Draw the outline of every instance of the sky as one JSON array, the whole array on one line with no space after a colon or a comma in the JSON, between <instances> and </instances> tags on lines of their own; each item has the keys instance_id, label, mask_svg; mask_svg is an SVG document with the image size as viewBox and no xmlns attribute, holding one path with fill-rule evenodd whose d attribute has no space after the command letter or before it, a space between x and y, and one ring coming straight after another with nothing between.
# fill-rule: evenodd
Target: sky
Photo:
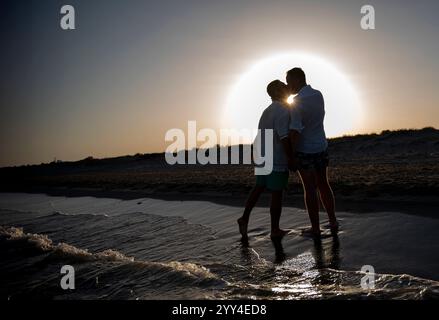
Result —
<instances>
[{"instance_id":1,"label":"sky","mask_svg":"<svg viewBox=\"0 0 439 320\"><path fill-rule=\"evenodd\" d=\"M439 127L439 108L437 93L439 78L439 40L437 42L439 2L435 0L404 1L382 0L344 1L248 0L198 1L84 0L40 1L0 0L0 166L31 164L61 160L77 160L90 156L98 158L139 153L163 152L168 144L164 139L166 131L172 128L187 129L187 121L195 120L199 128L221 129L220 119L229 94L242 75L260 61L284 53L304 52L322 57L346 76L356 89L363 110L362 123L348 134L378 132L389 129ZM65 3L75 7L76 29L67 31L60 28L60 9ZM365 4L373 5L376 13L376 29L367 31L360 29L361 7Z\"/></svg>"}]
</instances>

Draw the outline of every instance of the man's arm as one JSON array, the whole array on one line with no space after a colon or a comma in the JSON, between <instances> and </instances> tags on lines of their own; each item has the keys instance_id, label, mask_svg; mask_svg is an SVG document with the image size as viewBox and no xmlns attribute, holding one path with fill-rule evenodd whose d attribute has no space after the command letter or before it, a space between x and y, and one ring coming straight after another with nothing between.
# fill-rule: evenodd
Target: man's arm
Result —
<instances>
[{"instance_id":1,"label":"man's arm","mask_svg":"<svg viewBox=\"0 0 439 320\"><path fill-rule=\"evenodd\" d=\"M285 137L281 139L281 142L285 153L289 162L293 158L293 154L290 141L289 136L285 136Z\"/></svg>"},{"instance_id":2,"label":"man's arm","mask_svg":"<svg viewBox=\"0 0 439 320\"><path fill-rule=\"evenodd\" d=\"M291 146L292 159L289 165L291 171L297 171L299 167L299 160L297 156L297 148L303 127L301 115L299 108L301 108L299 104L294 107L290 109L290 113L289 136L289 142Z\"/></svg>"},{"instance_id":3,"label":"man's arm","mask_svg":"<svg viewBox=\"0 0 439 320\"><path fill-rule=\"evenodd\" d=\"M292 152L290 143L289 138L289 112L287 108L283 107L276 112L274 122L274 129L279 137L285 153L289 163L292 156Z\"/></svg>"},{"instance_id":4,"label":"man's arm","mask_svg":"<svg viewBox=\"0 0 439 320\"><path fill-rule=\"evenodd\" d=\"M295 130L291 130L289 131L288 142L291 154L291 158L289 158L289 169L292 171L297 171L299 167L299 160L297 156L297 147L300 136L299 132Z\"/></svg>"},{"instance_id":5,"label":"man's arm","mask_svg":"<svg viewBox=\"0 0 439 320\"><path fill-rule=\"evenodd\" d=\"M287 156L288 164L288 169L291 171L297 171L298 169L298 159L293 151L289 136L285 136L281 141L284 151Z\"/></svg>"},{"instance_id":6,"label":"man's arm","mask_svg":"<svg viewBox=\"0 0 439 320\"><path fill-rule=\"evenodd\" d=\"M300 133L296 130L290 130L289 133L289 140L290 146L292 153L293 156L295 156L297 152L297 146L299 141Z\"/></svg>"}]
</instances>

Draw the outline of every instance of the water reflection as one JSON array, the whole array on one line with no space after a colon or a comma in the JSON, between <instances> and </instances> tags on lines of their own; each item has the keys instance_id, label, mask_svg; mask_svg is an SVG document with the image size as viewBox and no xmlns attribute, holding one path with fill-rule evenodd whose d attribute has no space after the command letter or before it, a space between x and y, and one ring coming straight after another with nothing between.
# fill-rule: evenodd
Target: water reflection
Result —
<instances>
[{"instance_id":1,"label":"water reflection","mask_svg":"<svg viewBox=\"0 0 439 320\"><path fill-rule=\"evenodd\" d=\"M314 239L313 241L312 254L315 264L314 268L319 269L324 268L339 269L340 263L340 242L338 236L333 236L332 238L324 239L324 242L320 239ZM274 264L281 264L285 261L287 257L284 251L281 239L272 239L272 243L274 247L275 251L275 257Z\"/></svg>"},{"instance_id":2,"label":"water reflection","mask_svg":"<svg viewBox=\"0 0 439 320\"><path fill-rule=\"evenodd\" d=\"M338 236L335 236L330 239L324 239L329 241L324 242L320 239L314 241L313 255L315 260L315 264L317 269L327 268L339 270L340 266L340 244Z\"/></svg>"},{"instance_id":3,"label":"water reflection","mask_svg":"<svg viewBox=\"0 0 439 320\"><path fill-rule=\"evenodd\" d=\"M278 240L272 242L275 249L275 260L274 281L271 291L276 294L284 296L286 298L320 298L328 288L328 286L333 288L338 286L341 280L336 273L328 272L328 269L339 269L340 265L340 239L336 236L328 239L314 239L312 248L291 259L287 259L283 247L282 242Z\"/></svg>"},{"instance_id":4,"label":"water reflection","mask_svg":"<svg viewBox=\"0 0 439 320\"><path fill-rule=\"evenodd\" d=\"M283 262L286 258L286 255L283 248L282 241L281 239L272 239L272 242L275 249L275 259L274 263L279 264Z\"/></svg>"},{"instance_id":5,"label":"water reflection","mask_svg":"<svg viewBox=\"0 0 439 320\"><path fill-rule=\"evenodd\" d=\"M304 299L365 299L372 298L423 299L431 297L436 297L439 292L437 282L431 282L406 275L381 275L376 282L377 288L372 292L368 290L363 290L360 285L362 274L354 270L342 270L342 258L340 241L338 237L332 237L305 243L308 248L303 248L303 241L296 256L287 256L284 250L282 241L276 240L272 242L275 252L275 260L271 262L264 259L264 250L260 250L262 246L251 247L246 244L241 245L241 264L233 270L233 285L229 290L229 297L233 298ZM268 242L262 241L264 249ZM255 249L261 252L260 256ZM272 249L270 244L267 248Z\"/></svg>"}]
</instances>

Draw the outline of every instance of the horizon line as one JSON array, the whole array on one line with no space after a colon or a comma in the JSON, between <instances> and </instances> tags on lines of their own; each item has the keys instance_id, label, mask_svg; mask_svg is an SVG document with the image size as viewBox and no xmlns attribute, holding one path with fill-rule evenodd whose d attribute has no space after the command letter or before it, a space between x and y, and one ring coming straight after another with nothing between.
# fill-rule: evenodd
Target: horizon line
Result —
<instances>
[{"instance_id":1,"label":"horizon line","mask_svg":"<svg viewBox=\"0 0 439 320\"><path fill-rule=\"evenodd\" d=\"M165 154L167 151L160 151L156 152L147 152L143 153L139 152L131 154L117 155L113 155L95 158L96 157L90 155L80 159L72 160L58 160L55 156L53 161L49 162L32 163L12 165L8 165L0 167L0 169L14 168L36 166L44 165L48 165L56 163L72 163L82 161L89 159L97 160L110 159L120 158L127 157L133 157L139 155L152 155ZM346 134L339 136L327 138L327 140L333 140L337 139L350 138L359 136L363 136L380 135L392 132L419 131L430 130L439 131L439 129L432 126L428 126L421 128L404 128L391 130L389 129L381 130L381 132L375 132L352 134ZM214 148L227 148L239 146L252 145L250 144L239 143L241 144L233 144L223 145L217 144L214 146L207 148L200 148L207 150ZM174 153L184 152L188 152L192 150L201 150L197 146L196 148L186 149L175 152Z\"/></svg>"}]
</instances>

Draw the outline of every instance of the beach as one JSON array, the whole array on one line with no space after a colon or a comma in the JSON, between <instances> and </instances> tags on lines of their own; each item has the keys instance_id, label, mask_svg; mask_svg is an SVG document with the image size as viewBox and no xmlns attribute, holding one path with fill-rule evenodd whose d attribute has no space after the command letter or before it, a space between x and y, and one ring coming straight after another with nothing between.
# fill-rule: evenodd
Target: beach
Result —
<instances>
[{"instance_id":1,"label":"beach","mask_svg":"<svg viewBox=\"0 0 439 320\"><path fill-rule=\"evenodd\" d=\"M0 293L2 299L272 299L427 299L439 297L439 255L439 239L436 231L439 226L438 218L398 212L338 212L342 230L337 238L331 237L325 229L321 243L301 235L301 230L308 226L308 217L303 209L287 206L283 211L281 226L292 231L279 243L270 241L269 233L269 213L265 206L255 208L250 221L248 246L241 243L236 222L243 208L209 201L157 199L147 198L128 199L82 196L69 197L19 193L1 193L0 198L0 241L2 260L0 275L3 284ZM60 270L63 265L71 265L75 268L76 286L74 291L60 289ZM375 268L375 290L365 290L360 286L363 275L360 271L365 264ZM321 217L322 229L326 222L323 212Z\"/></svg>"},{"instance_id":2,"label":"beach","mask_svg":"<svg viewBox=\"0 0 439 320\"><path fill-rule=\"evenodd\" d=\"M249 227L249 244L241 243L236 220L241 216L246 198L255 181L252 165L168 165L164 153L135 155L100 159L89 157L79 161L58 161L37 165L0 168L0 253L2 260L0 274L2 299L313 299L423 299L438 298L439 264L438 208L439 176L439 131L430 127L420 130L383 131L379 134L349 136L329 140L330 167L329 176L335 194L337 215L341 225L338 237L332 237L326 227L327 219L322 206L320 216L323 235L321 242L302 236L302 231L310 225L304 206L303 191L296 173L291 173L288 187L283 198L284 206L280 225L291 232L279 243L270 240L269 193L263 194L251 216ZM65 264L75 267L76 290L64 290L60 287L61 269ZM365 289L360 285L366 273L360 271L366 266L374 269L375 289Z\"/></svg>"},{"instance_id":3,"label":"beach","mask_svg":"<svg viewBox=\"0 0 439 320\"><path fill-rule=\"evenodd\" d=\"M331 300L405 300L389 304L392 310L421 317L418 300L439 300L439 60L438 23L439 1L387 1L366 4L361 1L104 1L27 1L5 0L0 3L1 42L0 115L0 300L7 301L15 311L61 315L86 314L80 306L98 300L98 313L126 316L138 306L147 317L171 318L176 317L206 318L250 316L254 319L292 317L303 307L306 314L341 315L356 302L334 304ZM357 312L380 315L369 303L354 308Z\"/></svg>"}]
</instances>

